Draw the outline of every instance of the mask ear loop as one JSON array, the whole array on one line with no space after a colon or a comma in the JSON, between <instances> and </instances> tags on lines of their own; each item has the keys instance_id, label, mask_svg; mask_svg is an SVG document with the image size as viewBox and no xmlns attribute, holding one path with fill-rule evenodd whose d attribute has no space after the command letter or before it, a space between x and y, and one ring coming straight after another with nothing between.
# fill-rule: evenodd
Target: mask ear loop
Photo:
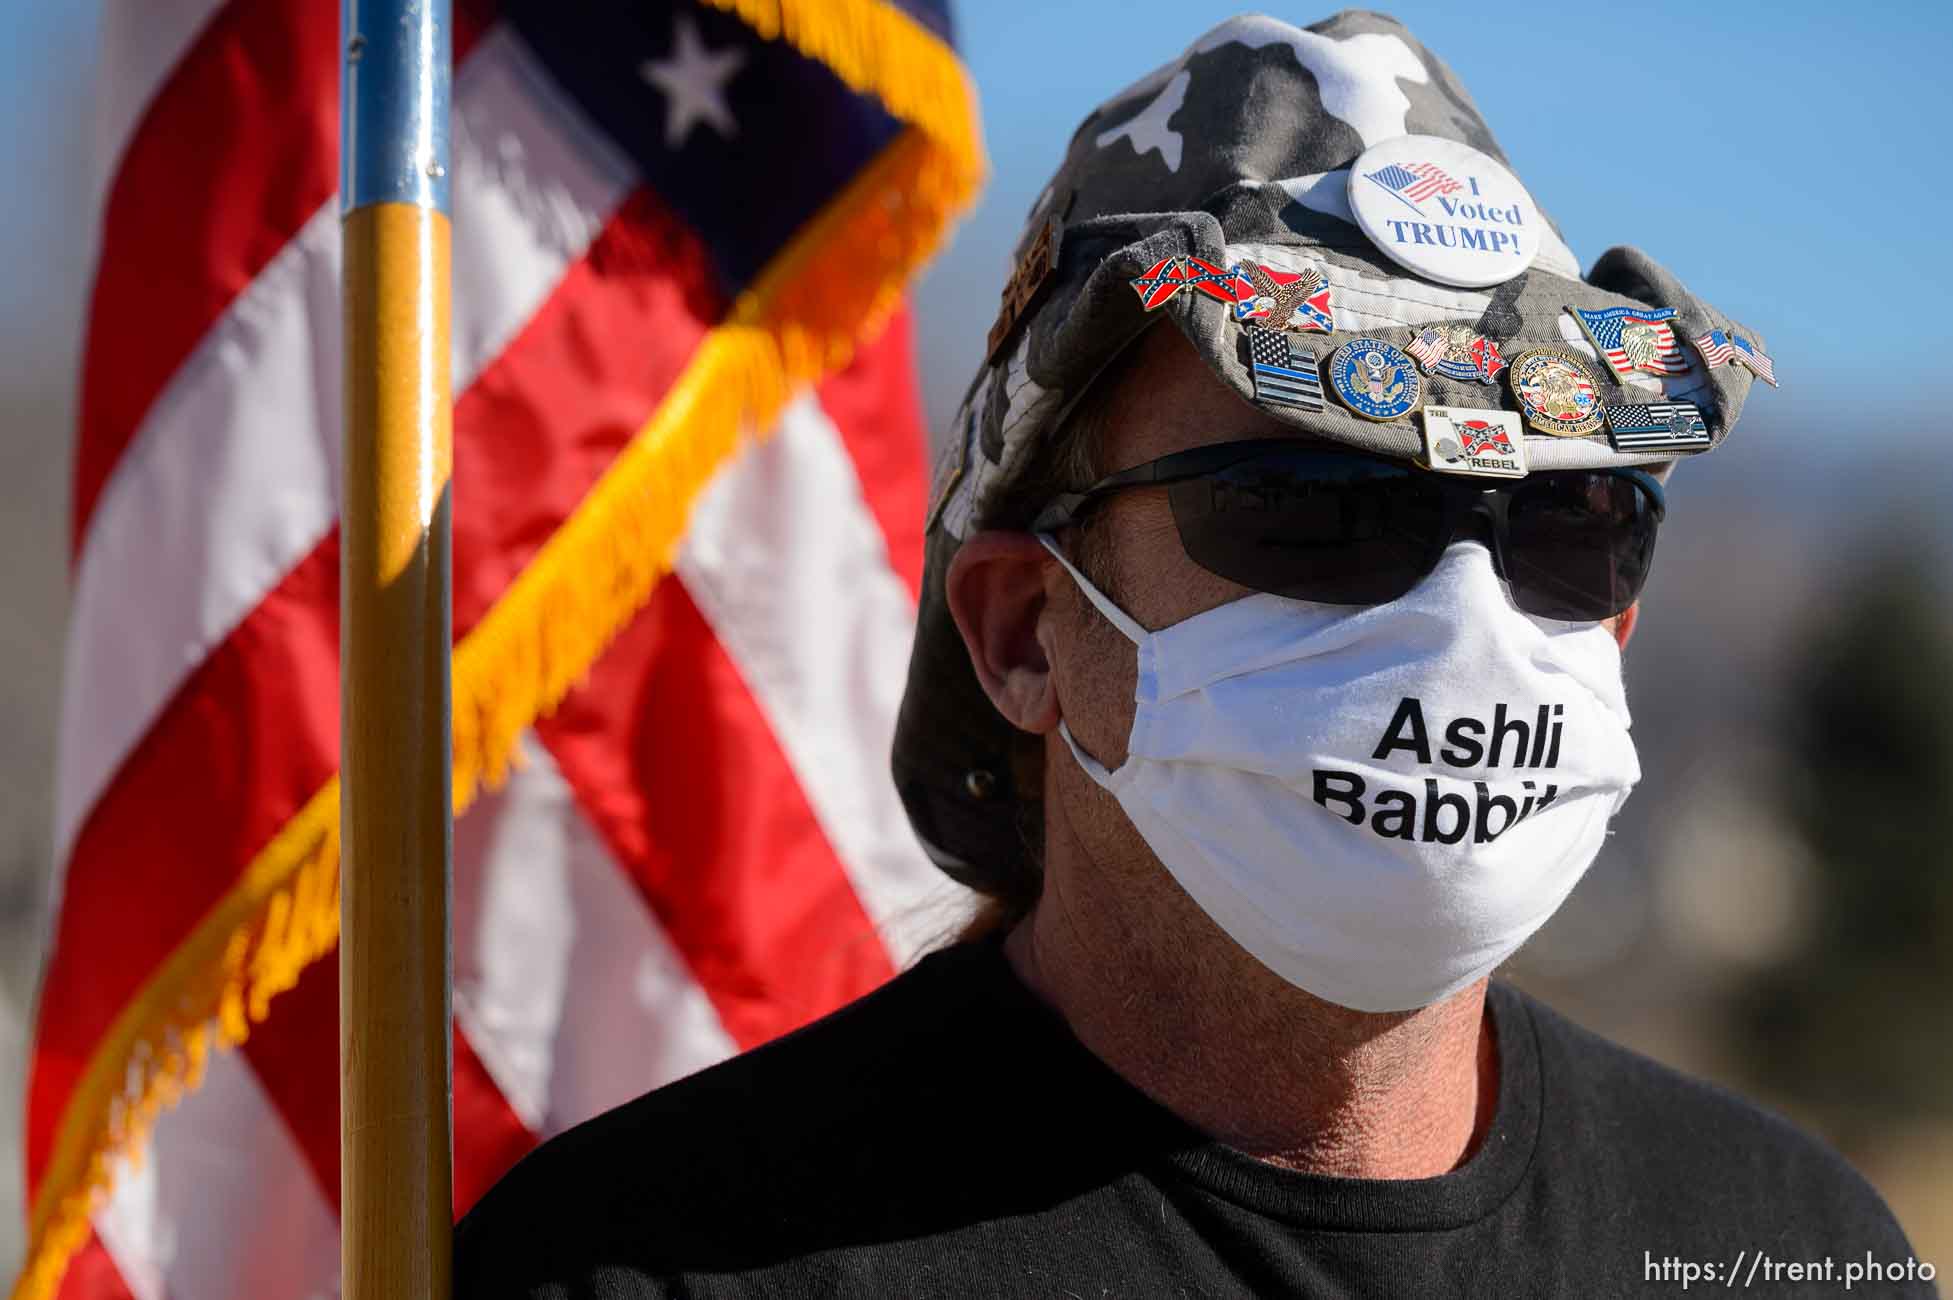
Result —
<instances>
[{"instance_id":1,"label":"mask ear loop","mask_svg":"<svg viewBox=\"0 0 1953 1300\"><path fill-rule=\"evenodd\" d=\"M1091 604L1118 630L1137 647L1144 645L1151 634L1115 604L1093 584L1070 562L1051 535L1039 532L1037 539L1071 576L1075 583Z\"/></svg>"},{"instance_id":2,"label":"mask ear loop","mask_svg":"<svg viewBox=\"0 0 1953 1300\"><path fill-rule=\"evenodd\" d=\"M1080 590L1100 613L1144 654L1149 633L1098 589L1072 564L1049 534L1036 534L1039 541L1070 575ZM1061 717L1057 730L1078 764L1095 783L1115 794L1127 782L1120 776L1131 777L1131 763L1123 764L1117 773L1109 771L1097 760L1083 750L1071 733L1065 721Z\"/></svg>"}]
</instances>

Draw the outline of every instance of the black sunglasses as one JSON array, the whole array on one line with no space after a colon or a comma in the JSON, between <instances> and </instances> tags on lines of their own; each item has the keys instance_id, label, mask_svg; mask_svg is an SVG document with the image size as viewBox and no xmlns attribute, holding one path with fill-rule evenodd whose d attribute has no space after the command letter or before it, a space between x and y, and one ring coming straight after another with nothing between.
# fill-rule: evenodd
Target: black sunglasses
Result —
<instances>
[{"instance_id":1,"label":"black sunglasses","mask_svg":"<svg viewBox=\"0 0 1953 1300\"><path fill-rule=\"evenodd\" d=\"M1032 531L1048 534L1078 521L1112 493L1134 487L1165 486L1180 538L1189 558L1207 570L1253 590L1322 603L1365 605L1396 600L1431 571L1469 516L1481 517L1489 523L1491 555L1516 607L1529 614L1567 621L1593 621L1619 614L1637 599L1650 569L1658 525L1665 513L1664 491L1651 473L1635 468L1548 471L1497 483L1446 476L1383 458L1283 438L1213 444L1172 454L1109 476L1082 491L1058 496L1037 517Z\"/></svg>"}]
</instances>

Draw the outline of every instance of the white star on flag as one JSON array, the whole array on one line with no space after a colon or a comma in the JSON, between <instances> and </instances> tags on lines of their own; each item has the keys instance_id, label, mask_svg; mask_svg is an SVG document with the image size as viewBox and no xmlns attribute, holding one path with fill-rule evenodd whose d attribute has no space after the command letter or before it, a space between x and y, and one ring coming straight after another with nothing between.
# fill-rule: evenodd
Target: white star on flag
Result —
<instances>
[{"instance_id":1,"label":"white star on flag","mask_svg":"<svg viewBox=\"0 0 1953 1300\"><path fill-rule=\"evenodd\" d=\"M680 15L675 21L672 51L667 59L642 61L638 71L645 81L664 93L668 106L665 137L668 148L680 148L698 123L705 122L728 140L737 134L736 120L725 100L726 87L745 61L745 52L732 47L715 53L707 49L689 16Z\"/></svg>"}]
</instances>

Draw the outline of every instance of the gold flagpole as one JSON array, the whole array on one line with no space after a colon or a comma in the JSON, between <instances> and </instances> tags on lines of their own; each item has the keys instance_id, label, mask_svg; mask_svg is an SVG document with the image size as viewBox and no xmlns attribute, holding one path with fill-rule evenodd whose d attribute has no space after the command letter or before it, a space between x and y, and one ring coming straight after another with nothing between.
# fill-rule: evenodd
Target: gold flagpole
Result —
<instances>
[{"instance_id":1,"label":"gold flagpole","mask_svg":"<svg viewBox=\"0 0 1953 1300\"><path fill-rule=\"evenodd\" d=\"M450 517L451 418L448 151L450 0L342 0L342 175L345 439L342 527L342 907L340 1000L342 1293L349 1300L448 1300L451 1290L452 1169L449 887L451 870Z\"/></svg>"}]
</instances>

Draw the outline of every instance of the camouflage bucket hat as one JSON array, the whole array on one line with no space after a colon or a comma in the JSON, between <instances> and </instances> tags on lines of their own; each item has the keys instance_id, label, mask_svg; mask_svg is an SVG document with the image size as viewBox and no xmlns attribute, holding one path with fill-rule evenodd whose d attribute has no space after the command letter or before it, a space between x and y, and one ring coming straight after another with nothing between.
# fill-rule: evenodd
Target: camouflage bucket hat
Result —
<instances>
[{"instance_id":1,"label":"camouflage bucket hat","mask_svg":"<svg viewBox=\"0 0 1953 1300\"><path fill-rule=\"evenodd\" d=\"M1776 382L1758 336L1704 303L1652 259L1632 247L1606 251L1583 279L1574 255L1517 179L1466 91L1447 67L1390 17L1351 10L1303 30L1267 17L1232 18L1094 112L1077 130L1057 174L1032 208L986 357L956 417L932 495L917 635L892 754L896 784L915 829L939 867L964 883L992 890L1034 867L1026 847L1041 819L1042 750L998 715L978 684L944 598L944 579L953 554L1100 373L1155 321L1171 319L1222 383L1304 435L1434 468L1498 474L1659 463L1715 447L1734 424L1754 376ZM1466 432L1441 416L1510 413Z\"/></svg>"}]
</instances>

